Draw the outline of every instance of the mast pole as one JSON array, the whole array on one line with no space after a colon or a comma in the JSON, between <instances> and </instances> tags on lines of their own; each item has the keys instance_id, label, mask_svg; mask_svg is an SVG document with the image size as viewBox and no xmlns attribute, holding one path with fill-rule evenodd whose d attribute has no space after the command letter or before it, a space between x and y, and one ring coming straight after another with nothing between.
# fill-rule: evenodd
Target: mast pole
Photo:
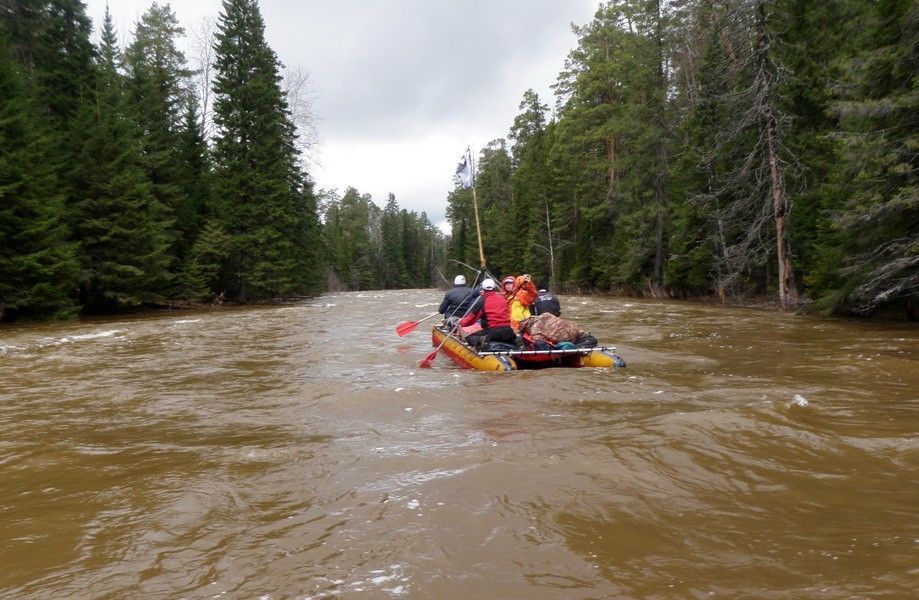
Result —
<instances>
[{"instance_id":1,"label":"mast pole","mask_svg":"<svg viewBox=\"0 0 919 600\"><path fill-rule=\"evenodd\" d=\"M472 189L477 234L478 240L478 247L480 259L480 267L484 269L486 263L484 255L482 238L479 217L477 206L477 199L475 185Z\"/></svg>"},{"instance_id":2,"label":"mast pole","mask_svg":"<svg viewBox=\"0 0 919 600\"><path fill-rule=\"evenodd\" d=\"M486 265L484 254L482 238L479 215L477 205L477 198L475 182L475 169L471 153L470 154L470 165L472 177L472 190L475 219L478 243L478 247L480 260L480 268L484 269Z\"/></svg>"}]
</instances>

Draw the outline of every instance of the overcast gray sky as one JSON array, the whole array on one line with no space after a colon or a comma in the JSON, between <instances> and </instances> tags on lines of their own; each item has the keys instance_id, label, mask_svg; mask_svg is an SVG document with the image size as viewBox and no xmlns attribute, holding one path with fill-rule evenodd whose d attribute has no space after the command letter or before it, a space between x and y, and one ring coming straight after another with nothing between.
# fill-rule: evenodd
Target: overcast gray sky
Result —
<instances>
[{"instance_id":1,"label":"overcast gray sky","mask_svg":"<svg viewBox=\"0 0 919 600\"><path fill-rule=\"evenodd\" d=\"M525 90L532 87L551 108L555 102L550 90L570 50L577 44L569 24L583 25L592 18L599 0L260 0L268 42L283 63L309 71L311 93L321 143L310 171L319 188L356 188L382 206L391 191L402 208L426 212L434 223L442 222L455 167L467 145L476 152L488 142L507 135ZM181 0L170 3L182 26L190 32L206 16L217 17L221 8L221 0ZM129 39L135 23L153 0L108 0L121 43ZM85 1L96 30L101 22L106 0Z\"/></svg>"}]
</instances>

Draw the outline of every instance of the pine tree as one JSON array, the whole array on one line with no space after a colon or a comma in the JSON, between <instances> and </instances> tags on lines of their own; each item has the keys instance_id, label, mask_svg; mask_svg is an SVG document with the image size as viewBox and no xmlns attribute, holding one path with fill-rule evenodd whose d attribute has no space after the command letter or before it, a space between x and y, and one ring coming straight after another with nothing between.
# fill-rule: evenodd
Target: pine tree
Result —
<instances>
[{"instance_id":1,"label":"pine tree","mask_svg":"<svg viewBox=\"0 0 919 600\"><path fill-rule=\"evenodd\" d=\"M580 44L570 55L556 89L564 101L559 120L557 140L551 160L561 169L560 192L565 199L570 226L566 234L574 243L563 254L561 262L571 284L638 290L645 286L646 274L653 270L659 229L654 196L655 161L659 145L658 104L649 101L658 90L658 55L654 43L642 32L640 3L632 0L617 0L600 6L591 24L576 29Z\"/></svg>"},{"instance_id":2,"label":"pine tree","mask_svg":"<svg viewBox=\"0 0 919 600\"><path fill-rule=\"evenodd\" d=\"M0 319L11 316L45 317L70 315L76 310L71 298L76 287L77 265L74 244L67 241L68 233L65 223L63 197L48 159L48 137L44 137L36 109L28 95L20 76L10 58L5 36L0 32Z\"/></svg>"},{"instance_id":3,"label":"pine tree","mask_svg":"<svg viewBox=\"0 0 919 600\"><path fill-rule=\"evenodd\" d=\"M919 43L919 12L911 0L885 0L873 4L859 32L851 32L859 41L859 52L844 64L844 78L837 90L838 99L832 107L841 120L842 162L848 197L843 210L834 220L841 252L831 253L839 262L837 284L826 291L823 306L830 309L841 307L865 315L886 304L903 303L914 313L919 296L919 180L916 152L919 147Z\"/></svg>"},{"instance_id":4,"label":"pine tree","mask_svg":"<svg viewBox=\"0 0 919 600\"><path fill-rule=\"evenodd\" d=\"M85 106L78 122L84 138L73 166L73 182L80 193L72 208L75 233L80 243L82 301L90 310L110 310L154 301L167 280L169 212L156 200L142 165L138 132L132 120L125 96L123 76L118 71L121 59L111 18L107 11L103 26L97 80L92 105Z\"/></svg>"},{"instance_id":5,"label":"pine tree","mask_svg":"<svg viewBox=\"0 0 919 600\"><path fill-rule=\"evenodd\" d=\"M319 243L318 226L310 194L304 193L304 177L298 165L294 128L286 100L280 86L279 61L264 39L264 23L255 0L225 0L219 21L216 47L214 120L217 130L214 152L216 175L216 210L231 241L230 271L239 275L229 292L240 301L315 292L317 264L310 264L316 253L304 253L303 248L317 248Z\"/></svg>"},{"instance_id":6,"label":"pine tree","mask_svg":"<svg viewBox=\"0 0 919 600\"><path fill-rule=\"evenodd\" d=\"M94 86L95 70L93 62L96 54L90 39L91 23L82 0L17 0L0 6L0 24L8 33L14 59L25 68L37 94L39 104L44 114L52 118L52 127L67 131Z\"/></svg>"},{"instance_id":7,"label":"pine tree","mask_svg":"<svg viewBox=\"0 0 919 600\"><path fill-rule=\"evenodd\" d=\"M186 95L184 117L177 139L177 166L175 183L185 201L179 204L175 210L175 215L183 236L184 246L193 245L199 233L210 214L213 184L209 152L198 110L198 100L190 89Z\"/></svg>"},{"instance_id":8,"label":"pine tree","mask_svg":"<svg viewBox=\"0 0 919 600\"><path fill-rule=\"evenodd\" d=\"M405 264L403 243L404 235L403 224L398 205L394 195L390 193L381 218L382 270L383 288L388 289L401 289L408 285L409 279Z\"/></svg>"},{"instance_id":9,"label":"pine tree","mask_svg":"<svg viewBox=\"0 0 919 600\"><path fill-rule=\"evenodd\" d=\"M169 233L172 240L171 256L176 263L182 260L193 242L198 227L197 200L189 197L179 180L187 166L183 164L179 148L182 125L182 113L186 106L189 72L183 53L177 48L176 41L184 32L168 4L162 5L154 2L136 25L134 39L127 49L125 59L128 75L128 94L141 135L143 164L157 201L175 216L175 229Z\"/></svg>"},{"instance_id":10,"label":"pine tree","mask_svg":"<svg viewBox=\"0 0 919 600\"><path fill-rule=\"evenodd\" d=\"M489 143L482 149L477 163L476 188L484 253L488 265L494 273L516 273L526 268L522 261L528 260L529 255L521 252L521 244L514 226L514 214L512 209L511 176L511 158L507 150L505 140L499 139ZM474 262L468 264L479 264L477 249ZM474 232L474 214L472 223ZM473 239L477 242L477 238L473 234Z\"/></svg>"}]
</instances>

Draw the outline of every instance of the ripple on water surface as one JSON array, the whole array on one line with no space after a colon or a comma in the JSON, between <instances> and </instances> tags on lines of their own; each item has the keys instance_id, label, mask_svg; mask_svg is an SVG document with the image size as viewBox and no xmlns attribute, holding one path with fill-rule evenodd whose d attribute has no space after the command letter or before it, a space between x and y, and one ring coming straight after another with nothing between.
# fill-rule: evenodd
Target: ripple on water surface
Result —
<instances>
[{"instance_id":1,"label":"ripple on water surface","mask_svg":"<svg viewBox=\"0 0 919 600\"><path fill-rule=\"evenodd\" d=\"M530 597L909 597L915 586L917 478L917 331L902 325L828 320L695 304L596 297L562 297L563 313L622 354L630 366L622 370L552 370L504 374L464 371L439 356L430 370L417 365L432 350L428 321L402 339L393 327L435 311L442 295L434 290L334 293L296 305L172 313L3 329L0 353L0 526L7 536L1 552L0 596L14 598L82 597Z\"/></svg>"}]
</instances>

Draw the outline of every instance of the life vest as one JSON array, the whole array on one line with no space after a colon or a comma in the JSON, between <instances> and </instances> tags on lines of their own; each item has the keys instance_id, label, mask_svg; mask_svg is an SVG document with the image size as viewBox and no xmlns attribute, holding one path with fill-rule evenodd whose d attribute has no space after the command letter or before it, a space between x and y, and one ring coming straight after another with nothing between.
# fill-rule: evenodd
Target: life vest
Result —
<instances>
[{"instance_id":1,"label":"life vest","mask_svg":"<svg viewBox=\"0 0 919 600\"><path fill-rule=\"evenodd\" d=\"M516 332L520 321L531 316L530 307L537 296L537 291L535 285L532 281L526 281L523 275L515 277L513 290L509 292L505 292L505 296L509 308L511 325Z\"/></svg>"}]
</instances>

